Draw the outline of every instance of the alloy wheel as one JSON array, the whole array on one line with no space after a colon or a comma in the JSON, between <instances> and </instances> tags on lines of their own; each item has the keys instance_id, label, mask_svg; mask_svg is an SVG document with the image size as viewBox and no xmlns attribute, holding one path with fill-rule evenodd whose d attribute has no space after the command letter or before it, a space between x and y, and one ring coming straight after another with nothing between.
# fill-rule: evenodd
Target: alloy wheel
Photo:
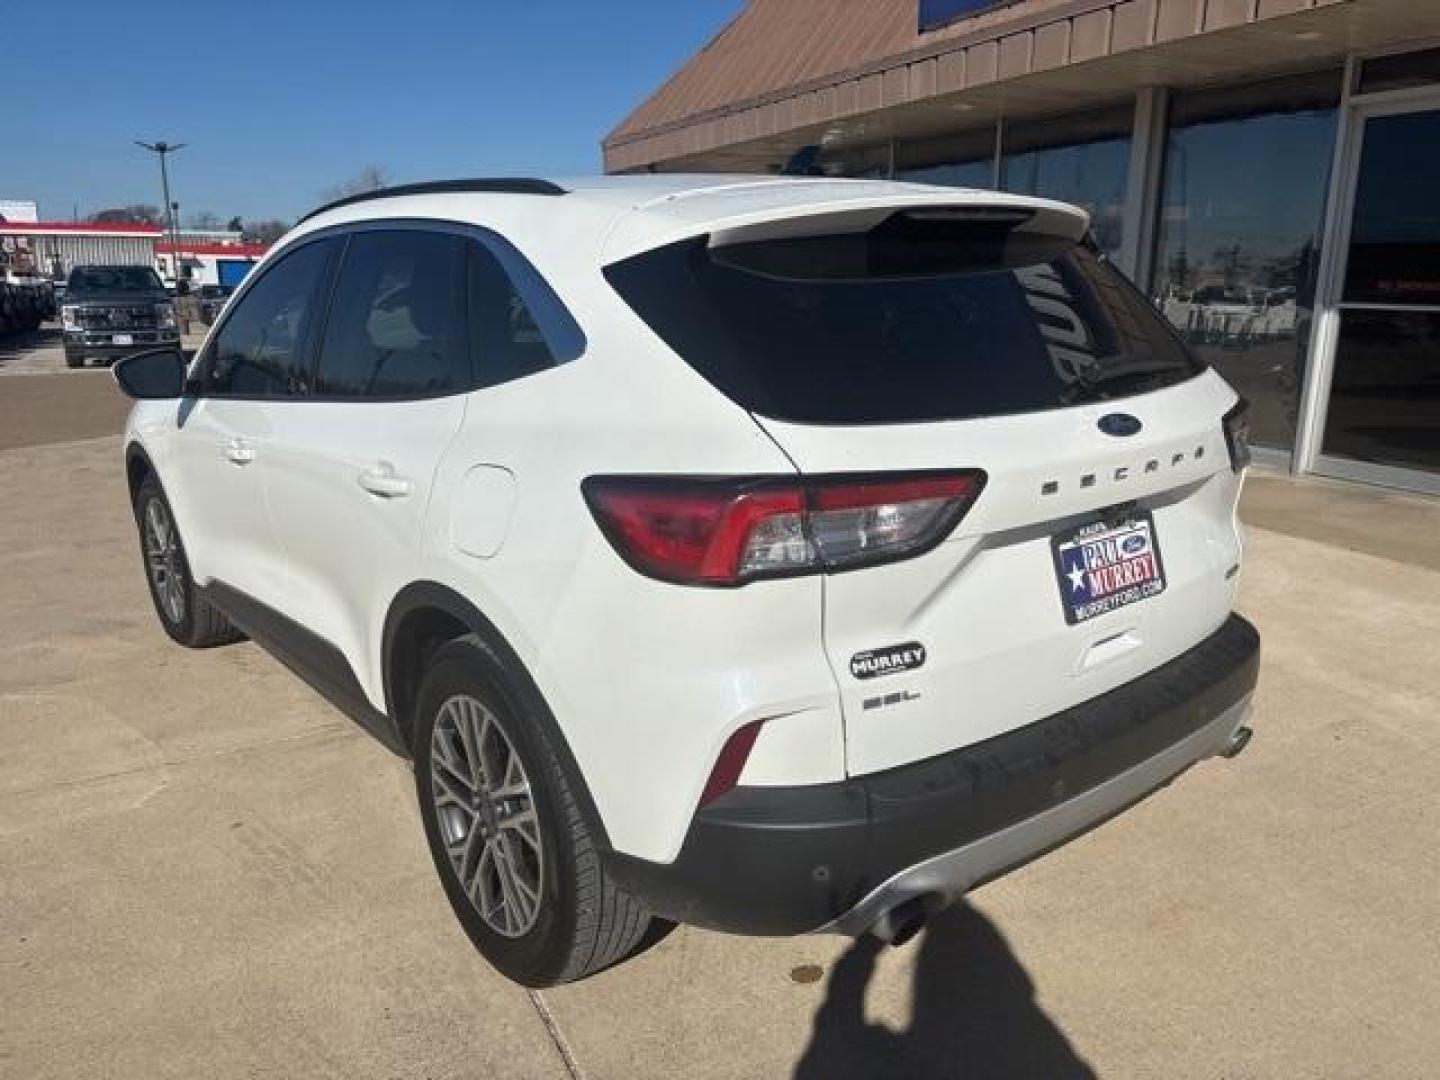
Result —
<instances>
[{"instance_id":1,"label":"alloy wheel","mask_svg":"<svg viewBox=\"0 0 1440 1080\"><path fill-rule=\"evenodd\" d=\"M476 698L460 693L443 702L433 730L430 759L433 801L445 849L466 894L488 927L508 938L521 937L536 924L544 888L543 844L528 776L510 738L495 714Z\"/></svg>"},{"instance_id":2,"label":"alloy wheel","mask_svg":"<svg viewBox=\"0 0 1440 1080\"><path fill-rule=\"evenodd\" d=\"M144 517L144 543L147 566L154 592L167 618L176 625L183 621L185 613L185 579L178 535L165 505L160 498L152 498L146 503Z\"/></svg>"}]
</instances>

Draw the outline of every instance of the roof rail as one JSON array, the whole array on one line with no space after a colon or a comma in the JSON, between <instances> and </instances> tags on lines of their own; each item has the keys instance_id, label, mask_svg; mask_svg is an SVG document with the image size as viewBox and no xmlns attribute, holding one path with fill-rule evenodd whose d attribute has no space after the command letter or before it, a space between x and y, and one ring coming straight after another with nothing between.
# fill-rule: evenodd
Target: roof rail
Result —
<instances>
[{"instance_id":1,"label":"roof rail","mask_svg":"<svg viewBox=\"0 0 1440 1080\"><path fill-rule=\"evenodd\" d=\"M567 190L547 180L532 178L483 177L442 181L419 182L382 188L345 197L325 204L305 215L298 221L297 225L329 210L370 200L397 196L455 193L489 193L555 196L567 194Z\"/></svg>"}]
</instances>

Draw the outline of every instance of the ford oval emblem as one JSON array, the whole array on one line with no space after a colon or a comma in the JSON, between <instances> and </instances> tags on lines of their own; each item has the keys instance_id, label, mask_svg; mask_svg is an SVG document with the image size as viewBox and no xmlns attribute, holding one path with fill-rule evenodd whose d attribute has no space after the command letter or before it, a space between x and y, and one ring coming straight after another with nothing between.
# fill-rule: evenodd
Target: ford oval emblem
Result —
<instances>
[{"instance_id":1,"label":"ford oval emblem","mask_svg":"<svg viewBox=\"0 0 1440 1080\"><path fill-rule=\"evenodd\" d=\"M1122 437L1136 434L1141 430L1143 425L1139 419L1131 415L1122 413L1112 413L1101 417L1096 424L1102 432L1112 436Z\"/></svg>"}]
</instances>

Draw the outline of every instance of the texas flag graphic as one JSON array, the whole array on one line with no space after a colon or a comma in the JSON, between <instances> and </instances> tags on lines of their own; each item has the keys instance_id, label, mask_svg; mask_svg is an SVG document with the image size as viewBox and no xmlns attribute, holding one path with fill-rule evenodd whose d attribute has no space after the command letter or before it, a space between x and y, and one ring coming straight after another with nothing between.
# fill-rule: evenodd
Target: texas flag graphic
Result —
<instances>
[{"instance_id":1,"label":"texas flag graphic","mask_svg":"<svg viewBox=\"0 0 1440 1080\"><path fill-rule=\"evenodd\" d=\"M1157 594L1164 589L1163 572L1153 537L1153 524L1147 519L1112 528L1099 523L1084 527L1069 538L1058 538L1055 547L1057 570L1067 621L1075 624Z\"/></svg>"}]
</instances>

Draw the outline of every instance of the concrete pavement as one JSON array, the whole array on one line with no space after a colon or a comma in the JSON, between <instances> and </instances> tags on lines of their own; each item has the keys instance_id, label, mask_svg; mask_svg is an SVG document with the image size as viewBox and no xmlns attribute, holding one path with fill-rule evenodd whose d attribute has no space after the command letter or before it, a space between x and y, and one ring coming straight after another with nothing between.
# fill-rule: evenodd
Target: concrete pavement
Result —
<instances>
[{"instance_id":1,"label":"concrete pavement","mask_svg":"<svg viewBox=\"0 0 1440 1080\"><path fill-rule=\"evenodd\" d=\"M455 924L427 859L408 769L349 723L251 644L197 653L174 648L155 623L142 579L114 435L84 440L101 421L54 411L62 393L116 393L102 374L69 372L30 392L20 376L0 385L0 734L0 1077L842 1077L917 1076L1421 1077L1434 1075L1440 1032L1428 1015L1440 995L1440 805L1433 779L1440 770L1440 571L1429 561L1440 541L1440 503L1261 475L1249 486L1246 515L1271 527L1252 529L1241 604L1266 636L1256 739L1238 761L1206 764L1120 819L977 894L908 948L884 952L836 939L748 940L682 929L634 961L579 985L531 995L492 974ZM1409 539L1363 543L1365 533Z\"/></svg>"},{"instance_id":2,"label":"concrete pavement","mask_svg":"<svg viewBox=\"0 0 1440 1080\"><path fill-rule=\"evenodd\" d=\"M108 368L92 362L85 369L67 369L59 327L48 323L34 333L0 336L0 376L7 376L0 385L0 449L62 442L111 434L122 430L129 403L116 391ZM187 334L183 343L188 351L199 347L204 336Z\"/></svg>"}]
</instances>

